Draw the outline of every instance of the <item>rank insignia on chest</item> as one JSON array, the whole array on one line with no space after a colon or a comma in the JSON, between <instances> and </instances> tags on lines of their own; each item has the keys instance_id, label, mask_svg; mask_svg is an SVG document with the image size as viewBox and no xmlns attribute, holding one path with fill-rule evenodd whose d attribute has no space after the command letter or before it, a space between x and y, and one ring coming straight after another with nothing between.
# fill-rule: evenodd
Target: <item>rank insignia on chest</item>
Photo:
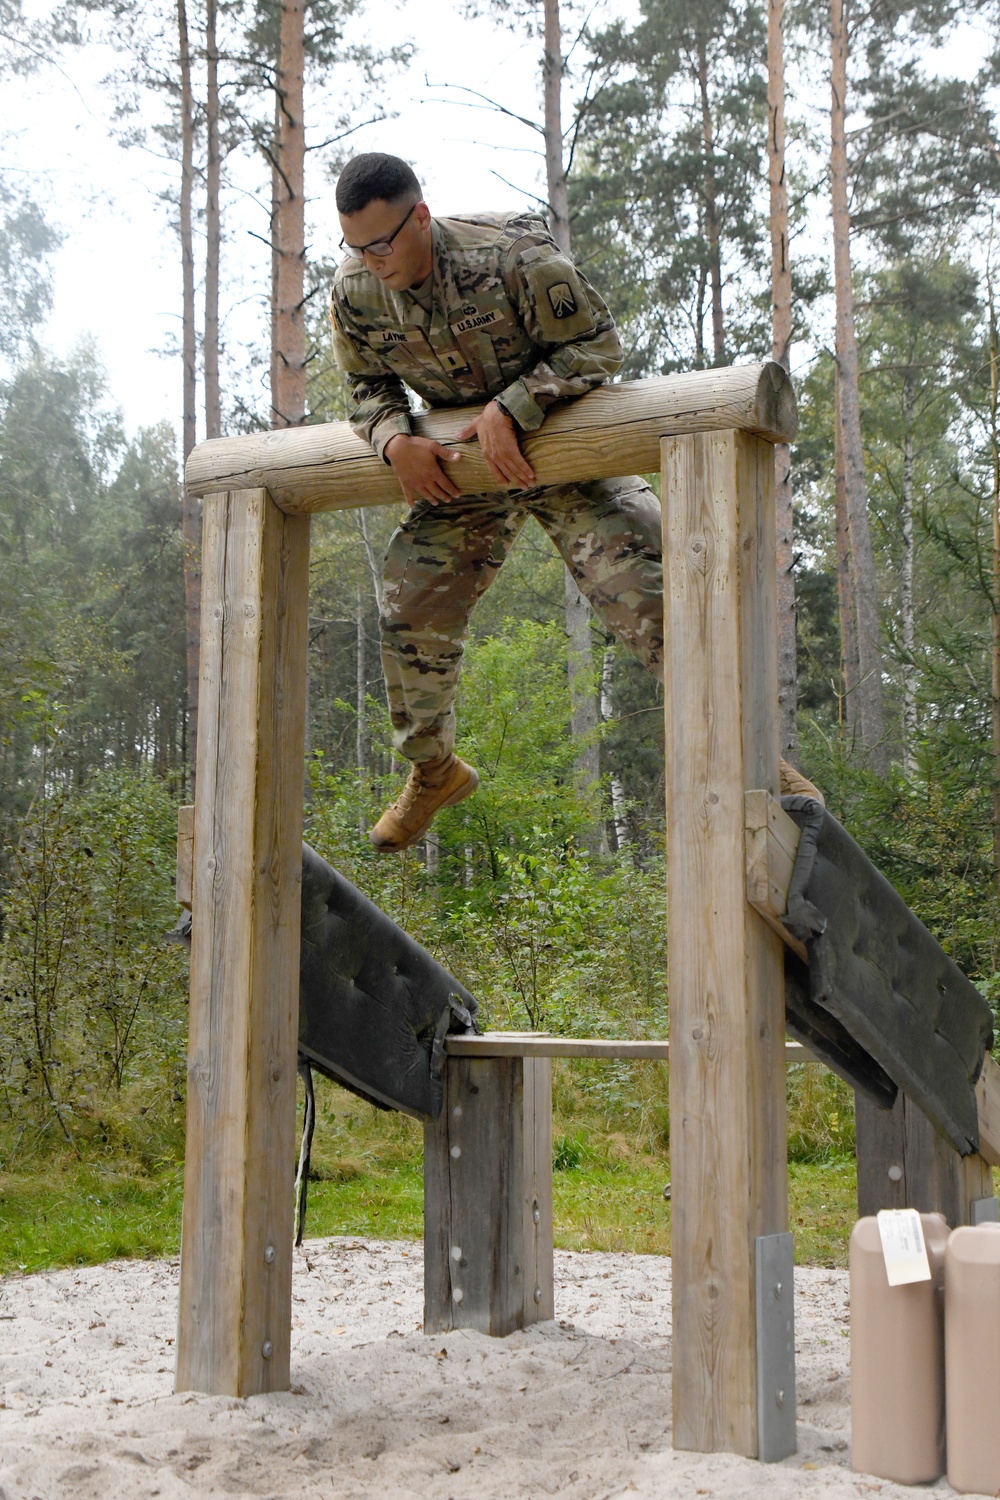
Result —
<instances>
[{"instance_id":1,"label":"rank insignia on chest","mask_svg":"<svg viewBox=\"0 0 1000 1500\"><path fill-rule=\"evenodd\" d=\"M444 351L439 354L439 358L443 366L450 372L454 372L458 370L468 370L468 363L458 354L451 351Z\"/></svg>"},{"instance_id":2,"label":"rank insignia on chest","mask_svg":"<svg viewBox=\"0 0 1000 1500\"><path fill-rule=\"evenodd\" d=\"M494 326L503 321L502 313L496 309L489 309L481 311L474 311L471 315L465 316L452 324L453 331L457 334L463 334Z\"/></svg>"},{"instance_id":3,"label":"rank insignia on chest","mask_svg":"<svg viewBox=\"0 0 1000 1500\"><path fill-rule=\"evenodd\" d=\"M554 316L558 319L570 317L577 312L578 306L573 290L567 282L560 282L550 286L547 290L548 299Z\"/></svg>"}]
</instances>

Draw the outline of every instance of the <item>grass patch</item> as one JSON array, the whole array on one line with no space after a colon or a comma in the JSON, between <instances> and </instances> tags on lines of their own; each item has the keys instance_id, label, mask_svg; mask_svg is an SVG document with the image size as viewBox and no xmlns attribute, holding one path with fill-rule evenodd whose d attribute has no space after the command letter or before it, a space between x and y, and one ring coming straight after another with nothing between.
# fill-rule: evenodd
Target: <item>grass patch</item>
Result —
<instances>
[{"instance_id":1,"label":"grass patch","mask_svg":"<svg viewBox=\"0 0 1000 1500\"><path fill-rule=\"evenodd\" d=\"M168 1256L178 1251L182 1195L182 1171L176 1166L152 1176L135 1176L125 1170L74 1162L55 1162L30 1174L0 1173L0 1274L100 1263L117 1258Z\"/></svg>"},{"instance_id":2,"label":"grass patch","mask_svg":"<svg viewBox=\"0 0 1000 1500\"><path fill-rule=\"evenodd\" d=\"M554 1241L559 1248L665 1254L670 1252L671 1201L662 1192L670 1177L661 1075L651 1068L635 1075L630 1092L610 1095L608 1072L575 1064L556 1070L554 1134ZM0 1175L0 1273L96 1263L116 1257L163 1256L178 1251L183 1170L177 1165L144 1171L134 1160L109 1159L80 1163L70 1157L40 1156ZM404 1116L379 1111L321 1079L316 1079L318 1117L307 1227L310 1238L335 1234L418 1240L422 1235L422 1134L420 1124ZM848 1235L855 1218L855 1168L852 1156L838 1155L826 1161L792 1161L789 1170L790 1221L799 1264L846 1265Z\"/></svg>"}]
</instances>

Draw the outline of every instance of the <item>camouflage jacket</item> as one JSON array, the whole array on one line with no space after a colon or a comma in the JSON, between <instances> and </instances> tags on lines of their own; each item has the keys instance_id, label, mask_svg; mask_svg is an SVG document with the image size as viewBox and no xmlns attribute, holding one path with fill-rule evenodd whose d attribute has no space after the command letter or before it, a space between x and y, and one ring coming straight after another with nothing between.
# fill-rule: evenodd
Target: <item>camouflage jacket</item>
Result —
<instances>
[{"instance_id":1,"label":"camouflage jacket","mask_svg":"<svg viewBox=\"0 0 1000 1500\"><path fill-rule=\"evenodd\" d=\"M336 362L349 381L355 403L350 425L381 456L391 436L412 431L406 385L432 407L463 405L495 397L523 431L533 431L541 425L546 408L557 400L578 396L608 380L619 369L623 352L608 306L572 262L557 249L540 216L524 213L433 219L433 305L427 312L411 294L390 291L354 257L347 257L335 274L331 305Z\"/></svg>"}]
</instances>

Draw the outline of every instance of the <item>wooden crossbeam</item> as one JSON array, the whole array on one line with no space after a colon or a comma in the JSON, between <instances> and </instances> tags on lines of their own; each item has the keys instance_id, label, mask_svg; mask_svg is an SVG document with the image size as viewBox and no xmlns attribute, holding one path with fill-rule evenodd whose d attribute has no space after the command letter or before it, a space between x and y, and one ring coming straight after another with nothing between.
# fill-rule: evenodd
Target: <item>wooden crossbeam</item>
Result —
<instances>
[{"instance_id":1,"label":"wooden crossbeam","mask_svg":"<svg viewBox=\"0 0 1000 1500\"><path fill-rule=\"evenodd\" d=\"M476 1036L450 1036L444 1039L448 1056L582 1058L597 1058L638 1060L645 1059L665 1061L669 1059L669 1041L656 1039L571 1038L539 1033L491 1032ZM800 1042L785 1042L786 1062L809 1060L810 1053Z\"/></svg>"},{"instance_id":2,"label":"wooden crossbeam","mask_svg":"<svg viewBox=\"0 0 1000 1500\"><path fill-rule=\"evenodd\" d=\"M770 362L710 369L603 386L576 400L552 407L539 431L522 436L522 446L540 485L589 480L658 470L662 435L726 429L755 432L774 441L790 441L796 430L795 396L788 377L779 364ZM344 422L304 426L209 440L194 449L186 466L188 493L201 496L221 490L264 486L281 509L294 513L403 502L396 476ZM484 462L478 443L454 444L454 437L481 407L432 411L413 420L415 432L457 448L461 460L448 466L449 477L464 494L496 490L496 480Z\"/></svg>"}]
</instances>

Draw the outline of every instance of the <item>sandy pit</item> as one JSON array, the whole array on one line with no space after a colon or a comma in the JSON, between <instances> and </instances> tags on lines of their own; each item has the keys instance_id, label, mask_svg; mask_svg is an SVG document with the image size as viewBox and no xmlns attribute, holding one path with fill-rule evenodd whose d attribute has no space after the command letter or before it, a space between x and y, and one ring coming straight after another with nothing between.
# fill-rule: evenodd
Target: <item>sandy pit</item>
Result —
<instances>
[{"instance_id":1,"label":"sandy pit","mask_svg":"<svg viewBox=\"0 0 1000 1500\"><path fill-rule=\"evenodd\" d=\"M466 1331L426 1338L421 1332L421 1247L404 1242L337 1239L307 1242L295 1262L291 1393L241 1400L172 1393L178 1267L176 1261L122 1263L0 1280L0 1500L121 1500L208 1496L469 1500L510 1500L559 1494L574 1500L611 1497L745 1497L928 1497L954 1494L945 1483L916 1490L855 1475L850 1470L847 1273L813 1268L796 1271L799 1452L780 1465L763 1466L729 1455L700 1456L673 1452L670 1445L670 1262L663 1257L556 1252L556 1320L500 1341Z\"/></svg>"}]
</instances>

